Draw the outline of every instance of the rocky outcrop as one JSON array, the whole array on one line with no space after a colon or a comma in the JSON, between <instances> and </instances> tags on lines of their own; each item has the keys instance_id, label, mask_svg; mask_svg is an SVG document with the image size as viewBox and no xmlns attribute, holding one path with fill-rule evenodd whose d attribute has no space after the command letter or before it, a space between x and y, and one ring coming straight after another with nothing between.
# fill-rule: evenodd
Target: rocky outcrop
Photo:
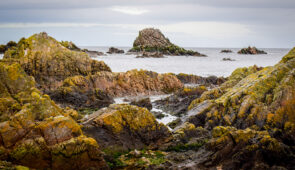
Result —
<instances>
[{"instance_id":1,"label":"rocky outcrop","mask_svg":"<svg viewBox=\"0 0 295 170\"><path fill-rule=\"evenodd\" d=\"M84 136L80 127L74 120L77 116L77 112L73 110L64 110L60 108L52 101L48 95L43 95L40 91L35 88L35 80L31 77L27 76L19 64L15 64L7 65L0 62L0 153L0 160L11 162L12 164L21 165L36 169L87 169L91 168L98 169L109 169L103 158L101 152L97 143L94 139Z\"/></svg>"},{"instance_id":2,"label":"rocky outcrop","mask_svg":"<svg viewBox=\"0 0 295 170\"><path fill-rule=\"evenodd\" d=\"M124 53L124 50L119 49L114 47L110 47L107 53L110 54L120 54Z\"/></svg>"},{"instance_id":3,"label":"rocky outcrop","mask_svg":"<svg viewBox=\"0 0 295 170\"><path fill-rule=\"evenodd\" d=\"M77 51L81 51L81 49L72 42L70 41L71 42L67 41L61 41L60 44L70 50Z\"/></svg>"},{"instance_id":4,"label":"rocky outcrop","mask_svg":"<svg viewBox=\"0 0 295 170\"><path fill-rule=\"evenodd\" d=\"M13 41L9 41L6 45L0 45L0 54L6 53L4 52L11 48L15 48L17 45L17 43Z\"/></svg>"},{"instance_id":5,"label":"rocky outcrop","mask_svg":"<svg viewBox=\"0 0 295 170\"><path fill-rule=\"evenodd\" d=\"M49 36L45 33L39 33L41 34L36 34L26 39L24 38L19 41L16 48L11 48L6 51L4 56L4 60L1 60L1 62L15 62L20 64L27 74L33 76L41 89L48 90L55 89L61 85L64 79L70 76L81 75L87 76L85 75L93 74L99 71L111 71L111 69L103 62L96 61L91 59L86 53L77 51L73 51L66 48L53 38Z\"/></svg>"},{"instance_id":6,"label":"rocky outcrop","mask_svg":"<svg viewBox=\"0 0 295 170\"><path fill-rule=\"evenodd\" d=\"M232 53L232 50L226 49L223 50L222 49L220 53Z\"/></svg>"},{"instance_id":7,"label":"rocky outcrop","mask_svg":"<svg viewBox=\"0 0 295 170\"><path fill-rule=\"evenodd\" d=\"M96 58L98 56L105 56L107 55L102 52L98 51L93 51L86 49L81 50L86 53L92 58Z\"/></svg>"},{"instance_id":8,"label":"rocky outcrop","mask_svg":"<svg viewBox=\"0 0 295 170\"><path fill-rule=\"evenodd\" d=\"M130 105L134 105L136 106L145 108L149 110L149 111L152 110L152 104L150 98L140 98L142 99L137 99L130 102Z\"/></svg>"},{"instance_id":9,"label":"rocky outcrop","mask_svg":"<svg viewBox=\"0 0 295 170\"><path fill-rule=\"evenodd\" d=\"M225 82L226 80L227 79L223 77L211 76L207 77L203 77L191 74L188 74L180 73L176 75L177 77L182 83L187 84L196 84L206 86L218 86Z\"/></svg>"},{"instance_id":10,"label":"rocky outcrop","mask_svg":"<svg viewBox=\"0 0 295 170\"><path fill-rule=\"evenodd\" d=\"M143 52L142 55L138 56L135 57L137 58L164 58L163 54L159 52Z\"/></svg>"},{"instance_id":11,"label":"rocky outcrop","mask_svg":"<svg viewBox=\"0 0 295 170\"><path fill-rule=\"evenodd\" d=\"M128 51L131 52L159 52L163 54L164 55L173 55L178 56L182 55L197 56L204 56L202 57L206 56L195 51L190 50L186 50L171 43L169 39L165 37L159 29L149 28L147 28L140 31L138 36L134 42L133 44L133 48Z\"/></svg>"},{"instance_id":12,"label":"rocky outcrop","mask_svg":"<svg viewBox=\"0 0 295 170\"><path fill-rule=\"evenodd\" d=\"M124 104L120 105L113 104L108 108L102 109L90 115L86 118L82 120L83 132L92 137L95 138L104 150L106 152L126 151L130 149L142 149L146 147L153 148L154 149L171 140L171 133L165 125L159 124L151 113L147 109L129 105Z\"/></svg>"},{"instance_id":13,"label":"rocky outcrop","mask_svg":"<svg viewBox=\"0 0 295 170\"><path fill-rule=\"evenodd\" d=\"M223 58L222 61L237 61L235 59L229 58Z\"/></svg>"},{"instance_id":14,"label":"rocky outcrop","mask_svg":"<svg viewBox=\"0 0 295 170\"><path fill-rule=\"evenodd\" d=\"M244 48L239 51L238 50L238 54L253 54L251 55L258 54L267 54L265 51L257 49L256 47L251 47L249 46L248 48Z\"/></svg>"},{"instance_id":15,"label":"rocky outcrop","mask_svg":"<svg viewBox=\"0 0 295 170\"><path fill-rule=\"evenodd\" d=\"M294 47L277 65L260 69L255 68L245 69L246 73L241 76L237 76L245 71L236 70L228 81L221 85L219 89L213 89L204 93L201 97L191 104L186 121L198 126L202 126L208 129L213 129L212 133L213 139L209 141L207 150L213 151L213 155L203 163L199 164L208 167L221 165L235 169L246 169L256 167L260 169L263 167L267 169L272 168L284 167L288 169L294 166L294 151L292 148L295 143L294 135L295 131L294 107L295 101L294 83L295 55L295 49ZM217 127L221 125L231 127ZM237 77L245 77L241 79Z\"/></svg>"}]
</instances>

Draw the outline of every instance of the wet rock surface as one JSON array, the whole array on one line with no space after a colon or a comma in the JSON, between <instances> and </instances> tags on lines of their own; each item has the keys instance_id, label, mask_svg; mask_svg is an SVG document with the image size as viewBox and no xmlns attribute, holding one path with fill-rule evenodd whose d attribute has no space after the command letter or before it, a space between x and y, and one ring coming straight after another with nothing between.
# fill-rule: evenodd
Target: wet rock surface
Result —
<instances>
[{"instance_id":1,"label":"wet rock surface","mask_svg":"<svg viewBox=\"0 0 295 170\"><path fill-rule=\"evenodd\" d=\"M149 110L149 112L152 108L152 104L150 98L145 98L141 99L137 99L130 102L130 105L135 105L141 107L143 107Z\"/></svg>"}]
</instances>

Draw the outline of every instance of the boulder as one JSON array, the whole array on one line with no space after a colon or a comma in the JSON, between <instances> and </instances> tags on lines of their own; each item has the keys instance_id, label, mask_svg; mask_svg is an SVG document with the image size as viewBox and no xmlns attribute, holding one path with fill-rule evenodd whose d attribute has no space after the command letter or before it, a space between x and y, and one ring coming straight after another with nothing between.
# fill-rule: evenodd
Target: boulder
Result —
<instances>
[{"instance_id":1,"label":"boulder","mask_svg":"<svg viewBox=\"0 0 295 170\"><path fill-rule=\"evenodd\" d=\"M111 54L115 54L113 53L117 54L121 54L124 53L124 50L119 49L114 47L110 47L108 52L106 53Z\"/></svg>"},{"instance_id":2,"label":"boulder","mask_svg":"<svg viewBox=\"0 0 295 170\"><path fill-rule=\"evenodd\" d=\"M157 122L155 118L147 109L129 105L125 104L117 105L119 104L112 104L108 108L104 108L90 115L82 120L83 130L84 133L96 139L101 146L106 152L111 151L113 152L118 151L127 151L130 149L142 149L146 147L154 149L171 140L171 133L166 126Z\"/></svg>"},{"instance_id":3,"label":"boulder","mask_svg":"<svg viewBox=\"0 0 295 170\"><path fill-rule=\"evenodd\" d=\"M195 51L189 50L185 50L185 49L175 45L171 43L169 39L165 37L159 29L149 28L147 28L140 31L138 36L134 42L133 44L133 48L128 51L131 52L159 52L165 55L179 56L183 55L196 56L204 57L206 56Z\"/></svg>"},{"instance_id":4,"label":"boulder","mask_svg":"<svg viewBox=\"0 0 295 170\"><path fill-rule=\"evenodd\" d=\"M238 54L253 54L251 55L258 54L267 54L265 51L257 49L256 47L251 47L249 46L248 48L244 48L239 51L238 50Z\"/></svg>"},{"instance_id":5,"label":"boulder","mask_svg":"<svg viewBox=\"0 0 295 170\"><path fill-rule=\"evenodd\" d=\"M94 139L84 136L80 127L74 120L76 114L74 110L67 110L59 108L50 98L48 95L43 95L40 91L35 88L35 83L34 79L25 73L19 64L7 65L0 62L0 140L0 161L8 161L13 164L26 166L35 169L88 169L92 168L97 169L109 169L102 156L99 146Z\"/></svg>"}]
</instances>

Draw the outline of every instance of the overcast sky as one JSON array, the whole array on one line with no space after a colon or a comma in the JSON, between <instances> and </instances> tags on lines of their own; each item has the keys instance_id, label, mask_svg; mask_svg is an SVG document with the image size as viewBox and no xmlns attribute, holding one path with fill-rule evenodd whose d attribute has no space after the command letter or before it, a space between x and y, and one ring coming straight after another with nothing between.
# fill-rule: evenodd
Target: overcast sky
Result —
<instances>
[{"instance_id":1,"label":"overcast sky","mask_svg":"<svg viewBox=\"0 0 295 170\"><path fill-rule=\"evenodd\" d=\"M0 0L0 43L2 44L12 40L18 41L21 37L27 37L35 33L45 31L58 40L69 40L79 45L108 46L131 46L140 29L147 27L153 27L161 29L164 34L175 44L186 47L242 47L250 45L254 45L258 47L279 47L290 48L295 46L295 0Z\"/></svg>"}]
</instances>

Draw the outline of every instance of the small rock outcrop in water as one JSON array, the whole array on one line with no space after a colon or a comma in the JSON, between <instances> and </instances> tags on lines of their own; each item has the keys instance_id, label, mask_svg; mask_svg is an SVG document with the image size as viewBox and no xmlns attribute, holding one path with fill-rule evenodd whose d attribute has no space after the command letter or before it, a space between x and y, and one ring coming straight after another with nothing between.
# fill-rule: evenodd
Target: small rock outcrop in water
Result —
<instances>
[{"instance_id":1,"label":"small rock outcrop in water","mask_svg":"<svg viewBox=\"0 0 295 170\"><path fill-rule=\"evenodd\" d=\"M128 105L124 104L118 105L114 104L107 108L98 111L90 115L86 119L82 120L83 130L84 133L96 139L101 146L104 150L117 151L126 151L130 149L142 149L146 147L152 148L156 148L167 142L172 139L171 133L166 126L157 122L155 118L147 109Z\"/></svg>"},{"instance_id":2,"label":"small rock outcrop in water","mask_svg":"<svg viewBox=\"0 0 295 170\"><path fill-rule=\"evenodd\" d=\"M86 53L92 58L94 58L98 56L104 56L107 55L102 52L98 51L94 51L86 49L81 50Z\"/></svg>"},{"instance_id":3,"label":"small rock outcrop in water","mask_svg":"<svg viewBox=\"0 0 295 170\"><path fill-rule=\"evenodd\" d=\"M178 56L182 55L197 56L202 56L204 57L205 55L199 53L191 50L185 50L185 49L175 45L171 43L169 39L165 37L159 29L149 28L147 28L140 31L138 36L134 42L133 44L133 48L128 51L131 52L160 52L165 55L173 55Z\"/></svg>"},{"instance_id":4,"label":"small rock outcrop in water","mask_svg":"<svg viewBox=\"0 0 295 170\"><path fill-rule=\"evenodd\" d=\"M0 140L0 167L3 161L11 161L12 164L23 165L35 169L101 169L108 168L97 143L94 139L84 136L80 127L74 120L77 116L77 112L73 110L64 110L60 108L52 101L48 95L43 95L40 91L35 88L35 81L31 76L27 76L19 64L15 64L7 65L0 62ZM13 166L6 163L4 166Z\"/></svg>"},{"instance_id":5,"label":"small rock outcrop in water","mask_svg":"<svg viewBox=\"0 0 295 170\"><path fill-rule=\"evenodd\" d=\"M223 50L222 49L220 53L232 53L232 50L226 49Z\"/></svg>"},{"instance_id":6,"label":"small rock outcrop in water","mask_svg":"<svg viewBox=\"0 0 295 170\"><path fill-rule=\"evenodd\" d=\"M257 49L256 47L251 47L249 46L248 48L244 48L239 51L238 50L238 54L267 54L265 51Z\"/></svg>"},{"instance_id":7,"label":"small rock outcrop in water","mask_svg":"<svg viewBox=\"0 0 295 170\"><path fill-rule=\"evenodd\" d=\"M124 53L124 50L119 49L114 47L110 47L108 52L106 53L111 54L120 54Z\"/></svg>"},{"instance_id":8,"label":"small rock outcrop in water","mask_svg":"<svg viewBox=\"0 0 295 170\"><path fill-rule=\"evenodd\" d=\"M164 58L163 54L160 52L142 52L144 53L140 56L135 57L137 58Z\"/></svg>"},{"instance_id":9,"label":"small rock outcrop in water","mask_svg":"<svg viewBox=\"0 0 295 170\"><path fill-rule=\"evenodd\" d=\"M229 58L223 58L222 61L237 61L235 59Z\"/></svg>"},{"instance_id":10,"label":"small rock outcrop in water","mask_svg":"<svg viewBox=\"0 0 295 170\"><path fill-rule=\"evenodd\" d=\"M140 99L134 100L130 102L130 105L135 105L141 107L143 107L149 110L149 112L152 108L152 106L150 98L144 98Z\"/></svg>"}]
</instances>

